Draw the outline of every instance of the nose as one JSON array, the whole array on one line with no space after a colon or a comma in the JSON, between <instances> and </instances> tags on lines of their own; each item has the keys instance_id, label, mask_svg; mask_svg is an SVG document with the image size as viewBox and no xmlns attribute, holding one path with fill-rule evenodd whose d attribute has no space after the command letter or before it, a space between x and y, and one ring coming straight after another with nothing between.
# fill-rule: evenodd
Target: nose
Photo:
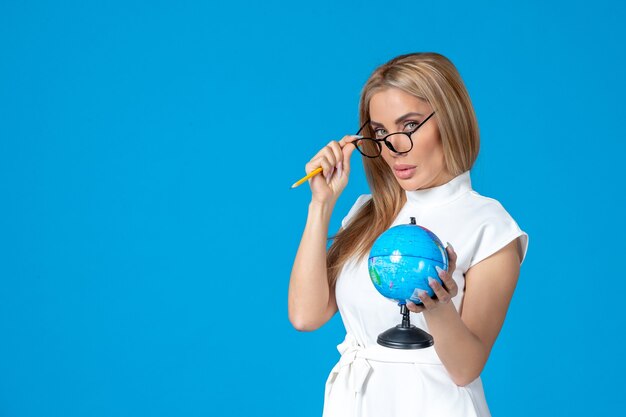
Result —
<instances>
[{"instance_id":1,"label":"nose","mask_svg":"<svg viewBox=\"0 0 626 417\"><path fill-rule=\"evenodd\" d=\"M385 144L390 151L395 154L399 155L403 155L409 152L407 151L400 152L398 149L407 148L406 144L402 143L405 138L403 133L399 132L397 133L391 134L385 139Z\"/></svg>"},{"instance_id":2,"label":"nose","mask_svg":"<svg viewBox=\"0 0 626 417\"><path fill-rule=\"evenodd\" d=\"M406 153L408 152L398 152L390 141L386 141L385 144L386 146L389 150L391 155L395 157L397 157L408 154Z\"/></svg>"}]
</instances>

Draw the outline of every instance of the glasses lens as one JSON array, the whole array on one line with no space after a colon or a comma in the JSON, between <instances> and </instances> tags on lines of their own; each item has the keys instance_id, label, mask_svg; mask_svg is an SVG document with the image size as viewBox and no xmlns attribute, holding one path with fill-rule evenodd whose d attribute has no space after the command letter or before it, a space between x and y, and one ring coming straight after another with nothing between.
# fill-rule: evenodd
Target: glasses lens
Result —
<instances>
[{"instance_id":1,"label":"glasses lens","mask_svg":"<svg viewBox=\"0 0 626 417\"><path fill-rule=\"evenodd\" d=\"M361 138L357 143L357 147L362 154L369 157L377 157L380 153L381 149L379 143L369 138Z\"/></svg>"},{"instance_id":2,"label":"glasses lens","mask_svg":"<svg viewBox=\"0 0 626 417\"><path fill-rule=\"evenodd\" d=\"M392 134L387 137L387 141L390 142L397 153L402 153L409 152L412 147L412 142L409 135L400 132Z\"/></svg>"}]
</instances>

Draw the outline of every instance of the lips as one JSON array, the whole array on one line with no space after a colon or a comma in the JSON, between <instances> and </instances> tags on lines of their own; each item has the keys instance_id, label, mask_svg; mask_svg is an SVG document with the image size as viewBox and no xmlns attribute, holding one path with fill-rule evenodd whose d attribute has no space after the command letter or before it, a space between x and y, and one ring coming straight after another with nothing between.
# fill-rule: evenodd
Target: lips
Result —
<instances>
[{"instance_id":1,"label":"lips","mask_svg":"<svg viewBox=\"0 0 626 417\"><path fill-rule=\"evenodd\" d=\"M416 166L404 164L397 164L399 165L394 165L393 169L397 171L407 170L410 169L415 168Z\"/></svg>"},{"instance_id":2,"label":"lips","mask_svg":"<svg viewBox=\"0 0 626 417\"><path fill-rule=\"evenodd\" d=\"M416 171L416 167L414 166L402 164L399 164L394 166L394 171L397 178L405 180L409 179L414 175Z\"/></svg>"}]
</instances>

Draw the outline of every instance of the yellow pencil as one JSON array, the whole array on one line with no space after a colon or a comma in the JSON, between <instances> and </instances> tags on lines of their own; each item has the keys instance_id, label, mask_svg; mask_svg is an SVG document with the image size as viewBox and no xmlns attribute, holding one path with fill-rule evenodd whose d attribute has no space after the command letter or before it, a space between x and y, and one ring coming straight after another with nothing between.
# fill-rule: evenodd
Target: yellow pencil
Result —
<instances>
[{"instance_id":1,"label":"yellow pencil","mask_svg":"<svg viewBox=\"0 0 626 417\"><path fill-rule=\"evenodd\" d=\"M305 182L309 179L323 171L323 167L319 167L311 172L301 179L293 184L291 187L292 189L297 187Z\"/></svg>"}]
</instances>

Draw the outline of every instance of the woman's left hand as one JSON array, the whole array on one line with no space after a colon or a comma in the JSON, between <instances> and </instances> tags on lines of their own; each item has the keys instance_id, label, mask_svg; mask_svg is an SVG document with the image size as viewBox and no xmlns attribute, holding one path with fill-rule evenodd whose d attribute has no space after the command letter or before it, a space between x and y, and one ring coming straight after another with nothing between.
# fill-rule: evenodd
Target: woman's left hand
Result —
<instances>
[{"instance_id":1,"label":"woman's left hand","mask_svg":"<svg viewBox=\"0 0 626 417\"><path fill-rule=\"evenodd\" d=\"M410 301L407 301L407 308L412 312L419 313L426 310L431 311L436 309L443 304L448 304L451 300L458 292L458 287L452 276L456 267L457 256L452 246L449 243L446 249L448 253L449 262L448 263L448 272L439 268L439 276L445 286L445 288L435 279L429 278L429 285L434 291L438 299L431 299L426 291L418 291L419 300L423 302L420 306Z\"/></svg>"}]
</instances>

